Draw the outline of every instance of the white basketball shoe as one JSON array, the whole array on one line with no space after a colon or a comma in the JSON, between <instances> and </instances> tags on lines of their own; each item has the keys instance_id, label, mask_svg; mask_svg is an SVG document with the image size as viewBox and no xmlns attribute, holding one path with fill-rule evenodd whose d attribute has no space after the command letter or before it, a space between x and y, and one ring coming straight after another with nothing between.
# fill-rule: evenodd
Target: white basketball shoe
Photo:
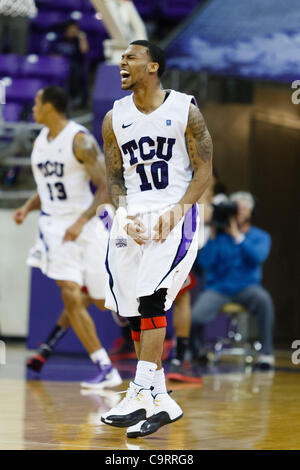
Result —
<instances>
[{"instance_id":1,"label":"white basketball shoe","mask_svg":"<svg viewBox=\"0 0 300 470\"><path fill-rule=\"evenodd\" d=\"M154 413L154 401L150 389L145 389L131 381L130 383L125 398L117 405L101 416L101 421L109 425L119 427L126 427L134 425L140 421L148 418Z\"/></svg>"},{"instance_id":2,"label":"white basketball shoe","mask_svg":"<svg viewBox=\"0 0 300 470\"><path fill-rule=\"evenodd\" d=\"M147 419L139 422L135 425L130 426L127 430L127 437L131 438L142 437L149 435L157 431L161 427L167 424L173 423L178 420L183 416L183 412L179 405L170 397L169 393L160 393L155 396L154 403L154 414Z\"/></svg>"}]
</instances>

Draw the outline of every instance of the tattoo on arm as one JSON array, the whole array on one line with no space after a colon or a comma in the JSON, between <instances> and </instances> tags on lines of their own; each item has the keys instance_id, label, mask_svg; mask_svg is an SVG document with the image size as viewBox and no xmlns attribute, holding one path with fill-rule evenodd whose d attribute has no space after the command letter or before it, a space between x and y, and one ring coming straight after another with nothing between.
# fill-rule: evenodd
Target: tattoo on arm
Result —
<instances>
[{"instance_id":1,"label":"tattoo on arm","mask_svg":"<svg viewBox=\"0 0 300 470\"><path fill-rule=\"evenodd\" d=\"M112 202L117 209L120 205L120 197L126 197L126 189L124 181L122 156L112 126L112 111L109 111L104 118L102 128L102 133L104 144L104 153L106 166L108 185L110 195Z\"/></svg>"},{"instance_id":2,"label":"tattoo on arm","mask_svg":"<svg viewBox=\"0 0 300 470\"><path fill-rule=\"evenodd\" d=\"M74 153L76 157L83 165L86 172L94 184L98 188L94 195L94 200L89 208L81 214L81 218L88 220L96 214L96 210L98 206L108 201L106 179L105 165L103 161L101 161L101 151L93 135L80 132L74 137Z\"/></svg>"},{"instance_id":3,"label":"tattoo on arm","mask_svg":"<svg viewBox=\"0 0 300 470\"><path fill-rule=\"evenodd\" d=\"M74 152L77 159L82 163L86 165L93 164L97 160L101 153L98 145L93 135L80 132L74 137Z\"/></svg>"},{"instance_id":4,"label":"tattoo on arm","mask_svg":"<svg viewBox=\"0 0 300 470\"><path fill-rule=\"evenodd\" d=\"M187 127L185 135L187 148L188 152L193 168L197 168L201 162L204 163L210 162L212 158L212 142L211 137L207 128L203 117L199 109L195 105L191 104L190 107Z\"/></svg>"}]
</instances>

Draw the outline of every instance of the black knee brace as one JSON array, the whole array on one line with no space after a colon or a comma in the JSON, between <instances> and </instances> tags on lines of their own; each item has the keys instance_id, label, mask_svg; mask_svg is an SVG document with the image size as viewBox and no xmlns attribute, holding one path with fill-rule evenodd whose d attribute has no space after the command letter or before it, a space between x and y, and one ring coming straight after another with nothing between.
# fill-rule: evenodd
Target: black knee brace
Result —
<instances>
[{"instance_id":1,"label":"black knee brace","mask_svg":"<svg viewBox=\"0 0 300 470\"><path fill-rule=\"evenodd\" d=\"M144 296L140 297L139 313L141 314L141 330L145 330L150 329L166 327L167 323L166 321L165 304L167 289L160 289L149 296Z\"/></svg>"}]
</instances>

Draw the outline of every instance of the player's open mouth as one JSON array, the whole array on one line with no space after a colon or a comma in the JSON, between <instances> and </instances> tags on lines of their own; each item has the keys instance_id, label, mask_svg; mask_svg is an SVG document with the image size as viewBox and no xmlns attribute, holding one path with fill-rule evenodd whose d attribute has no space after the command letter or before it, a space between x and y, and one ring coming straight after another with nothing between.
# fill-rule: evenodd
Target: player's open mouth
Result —
<instances>
[{"instance_id":1,"label":"player's open mouth","mask_svg":"<svg viewBox=\"0 0 300 470\"><path fill-rule=\"evenodd\" d=\"M120 71L121 79L122 82L127 80L130 76L130 73L128 71L122 70Z\"/></svg>"}]
</instances>

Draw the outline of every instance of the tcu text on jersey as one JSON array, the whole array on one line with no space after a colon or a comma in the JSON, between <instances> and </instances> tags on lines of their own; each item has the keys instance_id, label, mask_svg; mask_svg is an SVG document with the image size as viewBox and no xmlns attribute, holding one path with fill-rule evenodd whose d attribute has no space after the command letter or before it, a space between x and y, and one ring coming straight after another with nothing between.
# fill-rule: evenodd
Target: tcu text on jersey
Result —
<instances>
[{"instance_id":1,"label":"tcu text on jersey","mask_svg":"<svg viewBox=\"0 0 300 470\"><path fill-rule=\"evenodd\" d=\"M58 177L63 177L64 175L64 163L47 161L45 163L43 162L38 163L37 166L39 168L45 178L46 177L52 176L54 175Z\"/></svg>"},{"instance_id":2,"label":"tcu text on jersey","mask_svg":"<svg viewBox=\"0 0 300 470\"><path fill-rule=\"evenodd\" d=\"M169 182L168 164L166 162L170 160L173 154L172 152L176 139L174 138L168 138L157 136L156 142L149 136L142 136L137 143L134 139L129 141L122 145L122 148L124 155L129 154L130 158L129 162L131 166L135 165L139 162L152 160L156 157L162 161L155 161L151 166L151 173L154 186L157 189L164 189L168 186ZM148 191L153 189L153 186L148 179L144 166L145 165L141 163L136 166L136 171L139 175L141 179L140 187L141 191Z\"/></svg>"},{"instance_id":3,"label":"tcu text on jersey","mask_svg":"<svg viewBox=\"0 0 300 470\"><path fill-rule=\"evenodd\" d=\"M122 149L124 154L129 153L130 157L130 164L131 166L139 162L138 161L137 154L139 153L141 159L145 161L153 159L156 155L160 159L168 161L172 158L172 153L173 147L176 141L176 138L168 138L157 136L156 143L150 136L146 136L140 138L137 143L136 140L132 140L122 145ZM166 143L167 145L167 150L164 149ZM138 150L140 152L135 152Z\"/></svg>"}]
</instances>

